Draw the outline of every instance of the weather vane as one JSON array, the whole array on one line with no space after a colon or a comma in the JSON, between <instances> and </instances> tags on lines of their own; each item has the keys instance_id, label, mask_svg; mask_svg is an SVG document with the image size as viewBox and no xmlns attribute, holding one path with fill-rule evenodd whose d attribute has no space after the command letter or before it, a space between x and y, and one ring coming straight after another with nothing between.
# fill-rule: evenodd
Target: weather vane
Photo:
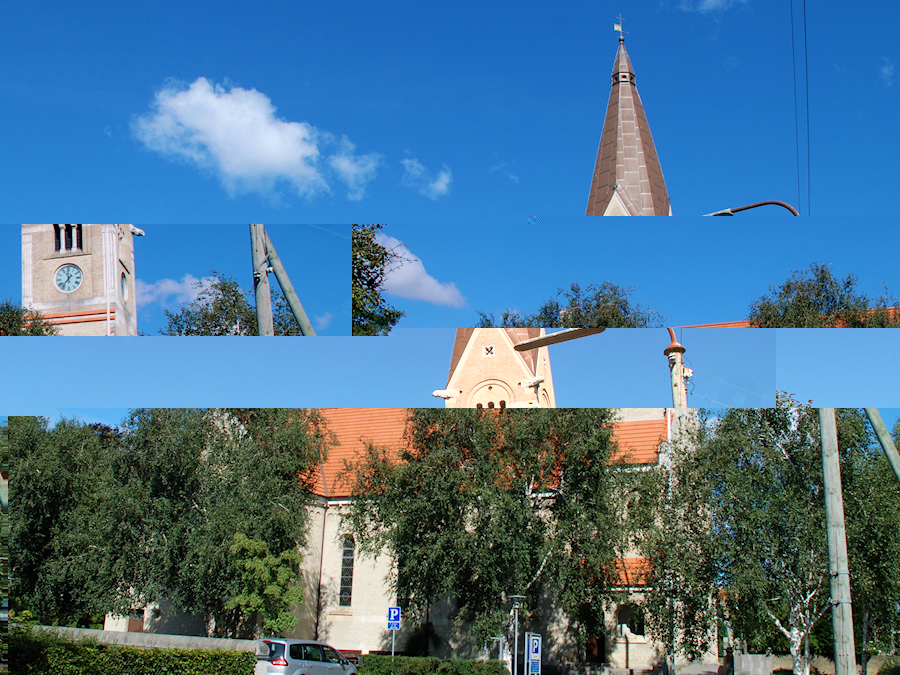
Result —
<instances>
[{"instance_id":1,"label":"weather vane","mask_svg":"<svg viewBox=\"0 0 900 675\"><path fill-rule=\"evenodd\" d=\"M614 24L614 30L620 33L620 37L624 39L624 35L628 32L623 30L623 18L620 13L618 19L618 23Z\"/></svg>"}]
</instances>

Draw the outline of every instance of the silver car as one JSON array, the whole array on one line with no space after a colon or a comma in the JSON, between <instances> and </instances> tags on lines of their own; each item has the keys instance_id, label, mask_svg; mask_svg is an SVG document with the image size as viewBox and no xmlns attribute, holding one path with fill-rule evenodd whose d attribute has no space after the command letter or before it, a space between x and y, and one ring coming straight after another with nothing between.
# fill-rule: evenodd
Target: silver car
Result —
<instances>
[{"instance_id":1,"label":"silver car","mask_svg":"<svg viewBox=\"0 0 900 675\"><path fill-rule=\"evenodd\" d=\"M351 663L338 651L326 644L314 641L278 638L268 638L257 641L255 675L359 675L356 666Z\"/></svg>"}]
</instances>

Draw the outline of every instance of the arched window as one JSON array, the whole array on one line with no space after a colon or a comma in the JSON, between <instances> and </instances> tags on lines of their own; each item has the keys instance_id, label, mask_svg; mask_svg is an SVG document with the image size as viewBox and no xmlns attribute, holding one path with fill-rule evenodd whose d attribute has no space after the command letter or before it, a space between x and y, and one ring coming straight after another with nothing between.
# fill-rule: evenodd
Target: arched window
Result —
<instances>
[{"instance_id":1,"label":"arched window","mask_svg":"<svg viewBox=\"0 0 900 675\"><path fill-rule=\"evenodd\" d=\"M355 544L353 537L348 535L343 538L342 563L339 606L346 607L351 606L352 596L353 567L354 563Z\"/></svg>"},{"instance_id":2,"label":"arched window","mask_svg":"<svg viewBox=\"0 0 900 675\"><path fill-rule=\"evenodd\" d=\"M505 409L506 407L506 402L505 400L501 400L499 403L499 407L502 409Z\"/></svg>"},{"instance_id":3,"label":"arched window","mask_svg":"<svg viewBox=\"0 0 900 675\"><path fill-rule=\"evenodd\" d=\"M487 407L493 409L495 407L494 402L489 402Z\"/></svg>"}]
</instances>

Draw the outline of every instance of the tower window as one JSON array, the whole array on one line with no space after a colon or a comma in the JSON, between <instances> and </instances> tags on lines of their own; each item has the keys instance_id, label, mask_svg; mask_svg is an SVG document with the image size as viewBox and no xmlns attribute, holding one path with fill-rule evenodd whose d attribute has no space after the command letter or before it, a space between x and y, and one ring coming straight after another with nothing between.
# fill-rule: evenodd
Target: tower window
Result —
<instances>
[{"instance_id":1,"label":"tower window","mask_svg":"<svg viewBox=\"0 0 900 675\"><path fill-rule=\"evenodd\" d=\"M65 225L65 250L72 250L73 246L73 225Z\"/></svg>"},{"instance_id":2,"label":"tower window","mask_svg":"<svg viewBox=\"0 0 900 675\"><path fill-rule=\"evenodd\" d=\"M82 224L74 225L76 234L76 247L80 250L84 250L83 241Z\"/></svg>"},{"instance_id":3,"label":"tower window","mask_svg":"<svg viewBox=\"0 0 900 675\"><path fill-rule=\"evenodd\" d=\"M342 562L339 606L346 607L351 606L353 573L355 546L354 540L352 536L345 536L343 540Z\"/></svg>"},{"instance_id":4,"label":"tower window","mask_svg":"<svg viewBox=\"0 0 900 675\"><path fill-rule=\"evenodd\" d=\"M54 224L54 237L55 251L59 252L61 249L61 236L60 227L58 224Z\"/></svg>"}]
</instances>

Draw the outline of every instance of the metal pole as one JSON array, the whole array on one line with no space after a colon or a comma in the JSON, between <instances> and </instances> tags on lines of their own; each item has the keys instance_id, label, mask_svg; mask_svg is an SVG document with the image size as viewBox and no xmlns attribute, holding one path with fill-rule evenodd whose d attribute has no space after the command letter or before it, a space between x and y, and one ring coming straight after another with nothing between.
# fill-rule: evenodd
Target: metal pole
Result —
<instances>
[{"instance_id":1,"label":"metal pole","mask_svg":"<svg viewBox=\"0 0 900 675\"><path fill-rule=\"evenodd\" d=\"M392 661L394 660L395 646L395 640L396 630L392 630Z\"/></svg>"},{"instance_id":2,"label":"metal pole","mask_svg":"<svg viewBox=\"0 0 900 675\"><path fill-rule=\"evenodd\" d=\"M274 335L270 290L268 278L268 265L266 257L265 237L264 224L250 224L254 288L258 331L259 336L270 336Z\"/></svg>"},{"instance_id":3,"label":"metal pole","mask_svg":"<svg viewBox=\"0 0 900 675\"><path fill-rule=\"evenodd\" d=\"M829 566L831 578L831 595L836 675L855 675L855 653L849 571L844 518L835 413L834 409L820 408L818 412L823 465Z\"/></svg>"},{"instance_id":4,"label":"metal pole","mask_svg":"<svg viewBox=\"0 0 900 675\"><path fill-rule=\"evenodd\" d=\"M517 661L518 639L518 602L514 606L514 648L513 671L513 675L517 675Z\"/></svg>"},{"instance_id":5,"label":"metal pole","mask_svg":"<svg viewBox=\"0 0 900 675\"><path fill-rule=\"evenodd\" d=\"M900 480L900 455L889 434L885 424L877 408L865 408L866 414L886 455L899 482Z\"/></svg>"},{"instance_id":6,"label":"metal pole","mask_svg":"<svg viewBox=\"0 0 900 675\"><path fill-rule=\"evenodd\" d=\"M307 336L315 336L316 334L293 287L268 234L264 232L265 244L268 260L273 269L276 278L298 324L302 335Z\"/></svg>"}]
</instances>

